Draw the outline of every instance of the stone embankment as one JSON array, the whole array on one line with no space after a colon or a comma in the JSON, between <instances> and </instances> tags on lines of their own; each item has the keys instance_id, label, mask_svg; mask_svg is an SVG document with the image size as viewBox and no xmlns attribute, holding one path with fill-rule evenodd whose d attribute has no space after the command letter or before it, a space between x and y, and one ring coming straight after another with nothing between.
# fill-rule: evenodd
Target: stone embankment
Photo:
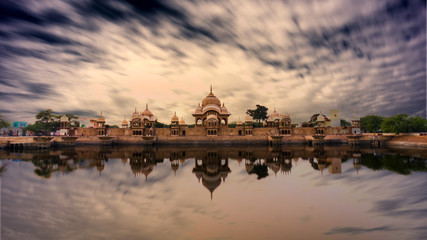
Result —
<instances>
[{"instance_id":1,"label":"stone embankment","mask_svg":"<svg viewBox=\"0 0 427 240\"><path fill-rule=\"evenodd\" d=\"M292 135L274 136L262 135L260 136L157 136L153 137L131 136L79 136L25 137L0 137L0 148L21 149L42 149L54 146L63 147L67 147L89 145L151 145L155 144L160 145L266 145L273 142L279 145L312 145L315 139L310 135ZM427 135L419 134L403 134L399 135L385 134L362 134L357 137L355 142L352 134L353 138L345 135L328 135L324 136L322 144L328 145L343 144L370 145L379 146L391 146L418 147L427 148ZM349 142L350 138L354 142Z\"/></svg>"}]
</instances>

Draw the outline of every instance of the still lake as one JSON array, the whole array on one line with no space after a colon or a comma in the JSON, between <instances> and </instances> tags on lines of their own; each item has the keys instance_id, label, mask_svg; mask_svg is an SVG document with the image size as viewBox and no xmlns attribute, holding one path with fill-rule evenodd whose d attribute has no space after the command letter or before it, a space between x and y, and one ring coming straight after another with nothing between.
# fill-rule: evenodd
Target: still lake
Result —
<instances>
[{"instance_id":1,"label":"still lake","mask_svg":"<svg viewBox=\"0 0 427 240\"><path fill-rule=\"evenodd\" d=\"M273 148L248 146L234 147L133 147L116 148L82 147L36 152L0 152L1 166L1 239L220 239L424 239L427 235L427 150L421 149L354 148L346 146L315 148L305 146Z\"/></svg>"}]
</instances>

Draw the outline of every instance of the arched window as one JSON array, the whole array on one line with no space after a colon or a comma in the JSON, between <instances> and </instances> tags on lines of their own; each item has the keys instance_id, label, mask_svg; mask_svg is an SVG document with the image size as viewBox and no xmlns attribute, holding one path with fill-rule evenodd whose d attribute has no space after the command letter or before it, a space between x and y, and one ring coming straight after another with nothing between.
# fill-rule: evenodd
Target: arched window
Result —
<instances>
[{"instance_id":1,"label":"arched window","mask_svg":"<svg viewBox=\"0 0 427 240\"><path fill-rule=\"evenodd\" d=\"M186 133L184 129L182 132L182 136L185 136Z\"/></svg>"}]
</instances>

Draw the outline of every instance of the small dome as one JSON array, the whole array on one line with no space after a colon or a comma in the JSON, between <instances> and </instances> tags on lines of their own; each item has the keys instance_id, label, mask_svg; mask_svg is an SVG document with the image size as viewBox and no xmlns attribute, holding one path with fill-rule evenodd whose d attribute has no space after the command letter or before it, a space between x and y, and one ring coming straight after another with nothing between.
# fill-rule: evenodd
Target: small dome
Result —
<instances>
[{"instance_id":1,"label":"small dome","mask_svg":"<svg viewBox=\"0 0 427 240\"><path fill-rule=\"evenodd\" d=\"M154 116L153 115L149 109L148 108L148 104L146 104L146 108L142 113L142 115L150 116Z\"/></svg>"},{"instance_id":2,"label":"small dome","mask_svg":"<svg viewBox=\"0 0 427 240\"><path fill-rule=\"evenodd\" d=\"M177 164L171 164L171 169L175 172L179 169L179 165Z\"/></svg>"},{"instance_id":3,"label":"small dome","mask_svg":"<svg viewBox=\"0 0 427 240\"><path fill-rule=\"evenodd\" d=\"M128 122L125 118L122 122L122 125L127 125L128 123Z\"/></svg>"},{"instance_id":4,"label":"small dome","mask_svg":"<svg viewBox=\"0 0 427 240\"><path fill-rule=\"evenodd\" d=\"M240 116L238 122L237 120L237 125L242 125L242 121L240 120Z\"/></svg>"},{"instance_id":5,"label":"small dome","mask_svg":"<svg viewBox=\"0 0 427 240\"><path fill-rule=\"evenodd\" d=\"M279 113L277 113L275 107L273 113L269 116L272 117L279 117Z\"/></svg>"},{"instance_id":6,"label":"small dome","mask_svg":"<svg viewBox=\"0 0 427 240\"><path fill-rule=\"evenodd\" d=\"M179 125L185 125L186 124L183 118L184 117L182 117L179 123Z\"/></svg>"},{"instance_id":7,"label":"small dome","mask_svg":"<svg viewBox=\"0 0 427 240\"><path fill-rule=\"evenodd\" d=\"M68 117L64 114L60 119L60 122L68 122L69 121Z\"/></svg>"},{"instance_id":8,"label":"small dome","mask_svg":"<svg viewBox=\"0 0 427 240\"><path fill-rule=\"evenodd\" d=\"M248 114L245 118L245 122L252 122L253 120L253 118L249 115Z\"/></svg>"},{"instance_id":9,"label":"small dome","mask_svg":"<svg viewBox=\"0 0 427 240\"><path fill-rule=\"evenodd\" d=\"M179 120L180 119L176 116L176 112L175 112L171 119L171 122L178 122Z\"/></svg>"},{"instance_id":10,"label":"small dome","mask_svg":"<svg viewBox=\"0 0 427 240\"><path fill-rule=\"evenodd\" d=\"M135 118L139 117L140 115L137 111L136 107L135 110L133 114L132 115L132 119Z\"/></svg>"},{"instance_id":11,"label":"small dome","mask_svg":"<svg viewBox=\"0 0 427 240\"><path fill-rule=\"evenodd\" d=\"M210 92L202 101L202 107L203 107L210 104L215 105L219 107L221 107L221 105L220 101L212 92L212 88L211 86Z\"/></svg>"}]
</instances>

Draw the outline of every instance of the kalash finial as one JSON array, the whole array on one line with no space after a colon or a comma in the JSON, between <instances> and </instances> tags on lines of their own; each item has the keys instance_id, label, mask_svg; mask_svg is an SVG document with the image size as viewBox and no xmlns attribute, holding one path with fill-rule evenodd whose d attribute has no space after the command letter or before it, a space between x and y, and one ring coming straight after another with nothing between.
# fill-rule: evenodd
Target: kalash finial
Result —
<instances>
[{"instance_id":1,"label":"kalash finial","mask_svg":"<svg viewBox=\"0 0 427 240\"><path fill-rule=\"evenodd\" d=\"M210 93L212 93L212 83L210 86Z\"/></svg>"}]
</instances>

